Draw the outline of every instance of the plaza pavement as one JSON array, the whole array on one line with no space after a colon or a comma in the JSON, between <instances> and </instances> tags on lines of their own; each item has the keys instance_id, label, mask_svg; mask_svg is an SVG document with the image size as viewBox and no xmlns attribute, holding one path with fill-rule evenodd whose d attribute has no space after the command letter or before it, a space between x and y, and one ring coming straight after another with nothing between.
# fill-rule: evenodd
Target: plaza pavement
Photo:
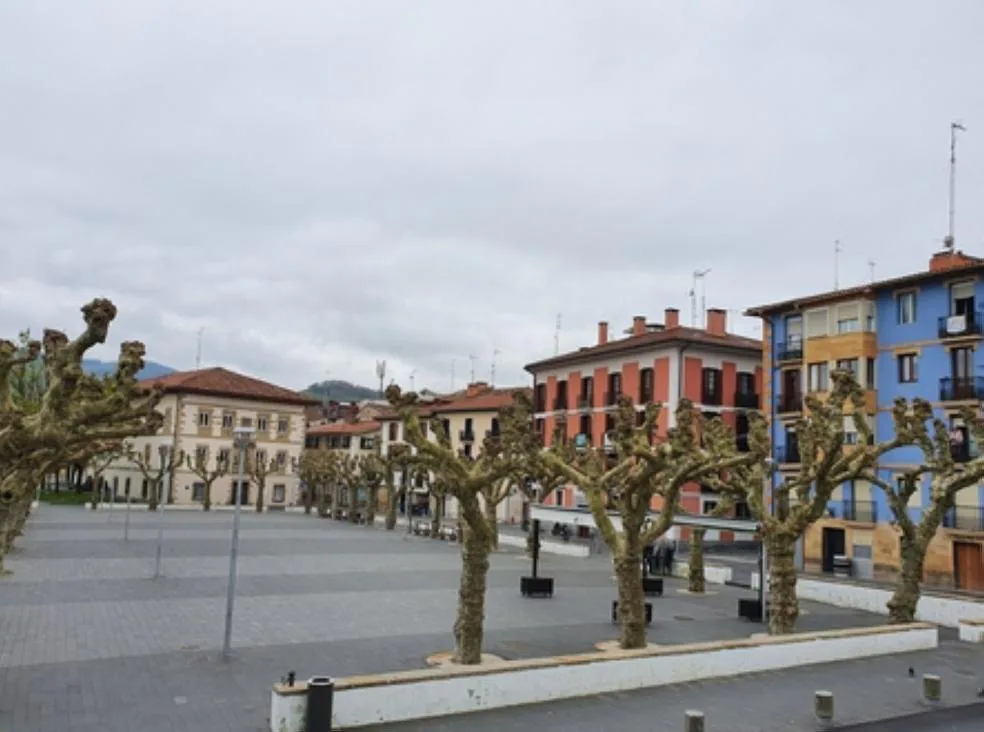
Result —
<instances>
[{"instance_id":1,"label":"plaza pavement","mask_svg":"<svg viewBox=\"0 0 984 732\"><path fill-rule=\"evenodd\" d=\"M451 647L459 562L456 545L292 514L243 514L232 661L219 661L232 515L228 512L167 514L164 579L152 580L157 516L133 512L129 541L123 542L123 512L91 512L78 507L41 506L6 564L13 574L0 580L0 730L16 732L258 732L267 728L270 684L292 669L301 679L321 673L336 676L419 668L428 654ZM530 564L518 553L505 551L493 556L487 604L486 650L509 659L591 651L595 642L617 635L607 618L614 592L609 559L602 557L583 559L543 556L542 571L555 577L559 594L552 601L520 598L517 583ZM657 599L650 641L666 644L744 637L763 629L736 619L736 599L749 593L735 588L716 588L704 598L683 594L681 581L670 581L666 597ZM882 623L881 617L805 602L804 631ZM746 700L745 709L761 708L761 698ZM416 729L444 729L432 720ZM618 729L633 729L628 716Z\"/></svg>"}]
</instances>

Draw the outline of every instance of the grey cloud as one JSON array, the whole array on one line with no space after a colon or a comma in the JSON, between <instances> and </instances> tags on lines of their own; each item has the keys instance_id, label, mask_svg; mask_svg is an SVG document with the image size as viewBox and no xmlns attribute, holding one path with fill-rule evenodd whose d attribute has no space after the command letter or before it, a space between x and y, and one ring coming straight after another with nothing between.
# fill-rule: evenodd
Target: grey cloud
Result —
<instances>
[{"instance_id":1,"label":"grey cloud","mask_svg":"<svg viewBox=\"0 0 984 732\"><path fill-rule=\"evenodd\" d=\"M197 329L205 327L205 358L299 387L326 374L372 384L374 360L386 357L392 378L445 388L453 358L460 383L468 371L468 354L479 355L478 374L487 374L493 350L499 348L499 381L524 382L521 364L552 352L555 317L563 312L563 348L592 342L597 319L625 326L635 313L658 319L664 307L678 306L688 318L691 271L709 266L708 304L734 309L833 284L832 240L842 240L841 283L863 281L871 258L883 276L919 269L945 232L947 125L954 116L969 126L960 148L958 242L968 251L982 252L984 173L984 97L973 75L984 59L977 37L984 10L975 0L934 3L835 0L813 8L774 0L708 0L698 3L570 0L529 3L426 1L411 3L297 0L277 5L216 0L209 3L62 4L57 14L31 3L5 4L0 15L0 326L9 334L26 325L78 328L78 306L95 295L112 295L122 311L112 337L145 339L152 358L180 367L193 366Z\"/></svg>"}]
</instances>

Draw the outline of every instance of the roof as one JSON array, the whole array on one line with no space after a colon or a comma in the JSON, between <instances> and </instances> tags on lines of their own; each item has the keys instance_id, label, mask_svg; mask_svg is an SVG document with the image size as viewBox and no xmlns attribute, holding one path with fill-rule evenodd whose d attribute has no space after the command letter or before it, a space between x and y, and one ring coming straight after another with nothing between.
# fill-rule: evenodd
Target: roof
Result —
<instances>
[{"instance_id":1,"label":"roof","mask_svg":"<svg viewBox=\"0 0 984 732\"><path fill-rule=\"evenodd\" d=\"M380 431L381 427L381 423L374 421L366 421L362 422L338 422L329 424L313 426L307 429L306 436L320 436L343 435L353 436L369 434Z\"/></svg>"},{"instance_id":2,"label":"roof","mask_svg":"<svg viewBox=\"0 0 984 732\"><path fill-rule=\"evenodd\" d=\"M140 386L147 388L161 388L165 393L178 394L194 394L288 405L306 406L316 404L317 401L291 390L220 367L172 373L166 375L140 381Z\"/></svg>"},{"instance_id":3,"label":"roof","mask_svg":"<svg viewBox=\"0 0 984 732\"><path fill-rule=\"evenodd\" d=\"M524 368L531 373L535 370L566 365L581 362L591 361L611 355L646 350L652 348L688 344L742 351L761 353L762 341L728 333L721 335L710 333L704 330L680 326L663 330L646 332L640 335L609 341L604 344L586 347L528 364Z\"/></svg>"},{"instance_id":4,"label":"roof","mask_svg":"<svg viewBox=\"0 0 984 732\"><path fill-rule=\"evenodd\" d=\"M463 412L495 412L512 405L516 392L525 391L529 396L533 392L527 387L516 387L518 388L488 389L476 394L460 396L443 403L433 405L430 411L435 415Z\"/></svg>"},{"instance_id":5,"label":"roof","mask_svg":"<svg viewBox=\"0 0 984 732\"><path fill-rule=\"evenodd\" d=\"M950 278L955 276L984 273L984 259L969 256L959 252L956 253L965 264L935 269L930 269L898 277L881 280L849 288L828 291L806 296L754 307L747 309L744 314L748 316L761 316L854 298L873 295L879 290L889 288L893 289L943 277Z\"/></svg>"}]
</instances>

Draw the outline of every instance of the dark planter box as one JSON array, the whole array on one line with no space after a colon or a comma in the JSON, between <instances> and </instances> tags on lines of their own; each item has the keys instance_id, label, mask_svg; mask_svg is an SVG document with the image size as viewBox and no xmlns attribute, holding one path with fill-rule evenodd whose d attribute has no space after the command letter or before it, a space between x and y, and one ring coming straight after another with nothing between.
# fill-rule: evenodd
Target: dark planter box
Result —
<instances>
[{"instance_id":1,"label":"dark planter box","mask_svg":"<svg viewBox=\"0 0 984 732\"><path fill-rule=\"evenodd\" d=\"M652 577L644 577L642 581L643 585L643 591L646 596L662 596L664 591L664 583L662 578Z\"/></svg>"},{"instance_id":2,"label":"dark planter box","mask_svg":"<svg viewBox=\"0 0 984 732\"><path fill-rule=\"evenodd\" d=\"M753 622L762 622L763 616L761 604L759 600L755 599L739 599L738 604L738 617L745 618ZM765 618L768 618L770 603L766 601Z\"/></svg>"},{"instance_id":3,"label":"dark planter box","mask_svg":"<svg viewBox=\"0 0 984 732\"><path fill-rule=\"evenodd\" d=\"M653 611L653 605L649 602L645 602L645 621L648 626L652 623ZM616 600L612 602L611 619L613 624L617 624L619 622L618 617L618 609L619 601Z\"/></svg>"},{"instance_id":4,"label":"dark planter box","mask_svg":"<svg viewBox=\"0 0 984 732\"><path fill-rule=\"evenodd\" d=\"M521 577L521 594L525 597L552 597L554 592L554 582L553 578L547 577L527 577Z\"/></svg>"}]
</instances>

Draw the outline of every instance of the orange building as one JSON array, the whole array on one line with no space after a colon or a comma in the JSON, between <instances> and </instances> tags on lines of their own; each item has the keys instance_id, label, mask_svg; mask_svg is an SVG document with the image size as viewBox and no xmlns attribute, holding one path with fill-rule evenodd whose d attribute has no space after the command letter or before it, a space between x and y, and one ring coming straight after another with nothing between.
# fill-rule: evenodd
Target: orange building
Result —
<instances>
[{"instance_id":1,"label":"orange building","mask_svg":"<svg viewBox=\"0 0 984 732\"><path fill-rule=\"evenodd\" d=\"M599 322L597 344L528 364L525 369L534 377L534 416L536 427L548 446L552 440L559 415L566 418L565 438L601 448L607 444L607 435L613 427L613 411L620 394L629 395L641 415L649 403L661 403L664 407L657 426L656 437L665 436L674 421L674 412L681 398L689 398L706 417L719 416L736 430L740 447L748 429L747 410L757 410L762 386L761 341L727 333L726 310L708 309L705 329L681 326L677 309L666 309L663 324L647 323L645 316L635 316L626 337L610 340L608 322ZM706 513L716 507L718 495L693 483L683 488L682 509L695 514ZM546 505L583 506L583 497L573 485L544 498ZM744 513L744 507L738 507L739 516Z\"/></svg>"}]
</instances>

